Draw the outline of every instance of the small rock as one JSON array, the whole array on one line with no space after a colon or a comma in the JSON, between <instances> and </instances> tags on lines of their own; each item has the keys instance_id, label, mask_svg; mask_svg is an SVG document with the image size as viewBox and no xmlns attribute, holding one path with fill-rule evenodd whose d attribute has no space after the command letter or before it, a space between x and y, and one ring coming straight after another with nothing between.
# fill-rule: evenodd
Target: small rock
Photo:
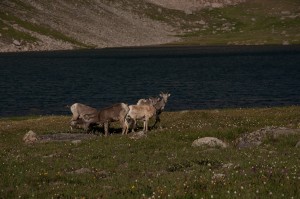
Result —
<instances>
[{"instance_id":1,"label":"small rock","mask_svg":"<svg viewBox=\"0 0 300 199\"><path fill-rule=\"evenodd\" d=\"M193 11L191 10L185 10L185 12L184 10L185 14L189 15L193 14Z\"/></svg>"},{"instance_id":2,"label":"small rock","mask_svg":"<svg viewBox=\"0 0 300 199\"><path fill-rule=\"evenodd\" d=\"M130 133L132 134L128 137L131 139L136 140L141 139L147 137L146 133L142 131L138 131L140 132Z\"/></svg>"},{"instance_id":3,"label":"small rock","mask_svg":"<svg viewBox=\"0 0 300 199\"><path fill-rule=\"evenodd\" d=\"M227 148L227 144L224 143L224 142L217 138L211 137L203 137L205 138L200 138L194 141L192 144L193 147L199 147L203 146L214 147Z\"/></svg>"},{"instance_id":4,"label":"small rock","mask_svg":"<svg viewBox=\"0 0 300 199\"><path fill-rule=\"evenodd\" d=\"M221 180L225 178L225 174L219 174L215 173L212 177L213 180Z\"/></svg>"},{"instance_id":5,"label":"small rock","mask_svg":"<svg viewBox=\"0 0 300 199\"><path fill-rule=\"evenodd\" d=\"M196 22L201 25L205 25L207 23L203 20L198 21Z\"/></svg>"},{"instance_id":6,"label":"small rock","mask_svg":"<svg viewBox=\"0 0 300 199\"><path fill-rule=\"evenodd\" d=\"M300 141L298 141L295 147L298 148L300 148Z\"/></svg>"},{"instance_id":7,"label":"small rock","mask_svg":"<svg viewBox=\"0 0 300 199\"><path fill-rule=\"evenodd\" d=\"M31 130L25 134L23 138L23 140L26 144L30 144L36 142L38 139L36 133Z\"/></svg>"},{"instance_id":8,"label":"small rock","mask_svg":"<svg viewBox=\"0 0 300 199\"><path fill-rule=\"evenodd\" d=\"M79 144L83 141L79 140L74 140L70 142L73 144Z\"/></svg>"},{"instance_id":9,"label":"small rock","mask_svg":"<svg viewBox=\"0 0 300 199\"><path fill-rule=\"evenodd\" d=\"M223 4L221 3L211 3L211 7L214 8L219 8L223 7Z\"/></svg>"},{"instance_id":10,"label":"small rock","mask_svg":"<svg viewBox=\"0 0 300 199\"><path fill-rule=\"evenodd\" d=\"M292 13L289 11L281 11L281 14L286 15L290 15Z\"/></svg>"},{"instance_id":11,"label":"small rock","mask_svg":"<svg viewBox=\"0 0 300 199\"><path fill-rule=\"evenodd\" d=\"M225 164L221 167L229 169L230 168L233 166L233 163L229 163Z\"/></svg>"},{"instance_id":12,"label":"small rock","mask_svg":"<svg viewBox=\"0 0 300 199\"><path fill-rule=\"evenodd\" d=\"M80 168L82 169L75 170L74 173L79 174L89 173L92 171L90 169L86 168Z\"/></svg>"},{"instance_id":13,"label":"small rock","mask_svg":"<svg viewBox=\"0 0 300 199\"><path fill-rule=\"evenodd\" d=\"M20 46L22 44L17 40L13 40L13 44L16 46Z\"/></svg>"},{"instance_id":14,"label":"small rock","mask_svg":"<svg viewBox=\"0 0 300 199\"><path fill-rule=\"evenodd\" d=\"M289 42L287 41L283 41L282 45L289 45Z\"/></svg>"}]
</instances>

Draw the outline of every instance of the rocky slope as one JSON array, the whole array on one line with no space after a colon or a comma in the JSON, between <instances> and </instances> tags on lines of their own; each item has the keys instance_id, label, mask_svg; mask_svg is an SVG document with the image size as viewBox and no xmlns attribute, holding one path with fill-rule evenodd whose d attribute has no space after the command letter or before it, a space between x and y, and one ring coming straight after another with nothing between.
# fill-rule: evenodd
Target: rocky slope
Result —
<instances>
[{"instance_id":1,"label":"rocky slope","mask_svg":"<svg viewBox=\"0 0 300 199\"><path fill-rule=\"evenodd\" d=\"M174 9L184 11L188 13L199 10L205 8L221 8L225 6L231 5L235 5L242 2L244 2L247 0L149 0L147 1L165 8L172 9Z\"/></svg>"},{"instance_id":2,"label":"rocky slope","mask_svg":"<svg viewBox=\"0 0 300 199\"><path fill-rule=\"evenodd\" d=\"M9 1L11 0L0 3L6 12L2 12L2 30L9 32L17 31L16 38L1 39L1 51L14 51L16 46L20 50L44 50L69 49L85 47L102 47L125 46L133 46L157 44L173 41L175 38L171 36L172 27L149 19L145 17L141 18L137 15L125 9L122 9L122 5L114 4L107 2L94 0L90 1L69 1L65 0L45 1L29 1L25 0L19 1ZM33 37L31 41L25 37Z\"/></svg>"},{"instance_id":3,"label":"rocky slope","mask_svg":"<svg viewBox=\"0 0 300 199\"><path fill-rule=\"evenodd\" d=\"M50 1L36 0L1 0L0 5L0 52L43 50L56 50L86 48L95 48L152 45L175 43L204 45L215 43L220 35L224 38L231 38L221 40L221 44L247 44L247 37L234 41L235 36L225 34L230 33L242 35L249 32L249 27L257 18L252 17L258 13L253 11L251 6L256 6L255 1L237 0L126 0L54 0ZM285 35L292 35L294 40L286 43L299 43L299 33L297 36L297 19L299 22L300 5L294 0L287 0L294 2L285 6L278 17L285 15L288 20L288 28L292 27L292 32L279 32ZM241 14L236 18L237 12L226 12L232 8L238 10L248 9L249 15L246 21ZM271 4L279 1L271 0L265 0ZM213 42L206 43L213 34ZM265 29L271 32L271 23ZM279 41L274 42L280 43L284 40L280 37ZM252 2L249 6L246 2ZM274 4L275 9L279 6Z\"/></svg>"}]
</instances>

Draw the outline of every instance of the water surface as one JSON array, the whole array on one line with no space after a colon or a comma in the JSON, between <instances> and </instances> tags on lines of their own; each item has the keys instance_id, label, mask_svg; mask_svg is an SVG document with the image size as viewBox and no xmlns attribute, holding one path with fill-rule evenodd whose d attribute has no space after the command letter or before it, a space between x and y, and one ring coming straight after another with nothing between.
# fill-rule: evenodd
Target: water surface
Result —
<instances>
[{"instance_id":1,"label":"water surface","mask_svg":"<svg viewBox=\"0 0 300 199\"><path fill-rule=\"evenodd\" d=\"M70 114L69 109L64 106L78 102L86 104L96 108L106 107L114 103L123 102L134 105L138 99L158 95L160 91L166 91L172 93L165 110L172 111L191 109L210 109L240 107L263 107L293 105L300 105L300 46L239 47L213 47L133 48L80 51L64 51L37 53L10 53L0 54L0 116L24 115L33 114Z\"/></svg>"}]
</instances>

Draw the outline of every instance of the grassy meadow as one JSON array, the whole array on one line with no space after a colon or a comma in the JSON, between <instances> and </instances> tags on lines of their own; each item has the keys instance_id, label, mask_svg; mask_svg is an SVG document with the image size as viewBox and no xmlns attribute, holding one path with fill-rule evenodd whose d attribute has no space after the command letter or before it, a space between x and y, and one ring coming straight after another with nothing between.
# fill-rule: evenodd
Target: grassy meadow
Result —
<instances>
[{"instance_id":1,"label":"grassy meadow","mask_svg":"<svg viewBox=\"0 0 300 199\"><path fill-rule=\"evenodd\" d=\"M300 198L299 186L300 180L300 148L295 146L300 139L300 135L295 135L267 140L259 147L239 149L234 146L234 140L244 133L251 132L267 126L282 126L290 128L300 128L300 107L296 106L285 107L238 109L200 110L162 113L162 129L154 129L147 133L147 137L137 140L133 140L118 133L118 125L113 126L116 132L107 137L100 135L90 140L85 140L80 143L64 142L55 142L28 144L23 143L22 138L31 129L39 135L62 133L68 133L70 116L39 116L4 118L0 118L0 198ZM195 139L206 136L216 137L228 143L230 147L222 149L197 148L190 146Z\"/></svg>"},{"instance_id":2,"label":"grassy meadow","mask_svg":"<svg viewBox=\"0 0 300 199\"><path fill-rule=\"evenodd\" d=\"M299 1L293 0L267 0L261 1L254 0L233 6L222 8L201 10L190 15L188 15L190 23L195 25L188 25L188 30L181 36L183 40L178 43L181 45L192 45L196 44L207 45L249 45L288 44L299 44L300 39L299 12ZM202 19L203 26L199 28L199 19Z\"/></svg>"}]
</instances>

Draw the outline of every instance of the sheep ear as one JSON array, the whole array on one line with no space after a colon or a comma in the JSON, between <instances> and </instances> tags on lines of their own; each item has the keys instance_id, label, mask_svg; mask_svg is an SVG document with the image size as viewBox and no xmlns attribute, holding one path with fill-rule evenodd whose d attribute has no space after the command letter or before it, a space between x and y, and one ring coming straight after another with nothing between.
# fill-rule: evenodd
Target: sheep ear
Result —
<instances>
[{"instance_id":1,"label":"sheep ear","mask_svg":"<svg viewBox=\"0 0 300 199\"><path fill-rule=\"evenodd\" d=\"M163 97L162 94L159 94L160 97Z\"/></svg>"},{"instance_id":2,"label":"sheep ear","mask_svg":"<svg viewBox=\"0 0 300 199\"><path fill-rule=\"evenodd\" d=\"M168 96L169 98L171 94L168 94Z\"/></svg>"}]
</instances>

